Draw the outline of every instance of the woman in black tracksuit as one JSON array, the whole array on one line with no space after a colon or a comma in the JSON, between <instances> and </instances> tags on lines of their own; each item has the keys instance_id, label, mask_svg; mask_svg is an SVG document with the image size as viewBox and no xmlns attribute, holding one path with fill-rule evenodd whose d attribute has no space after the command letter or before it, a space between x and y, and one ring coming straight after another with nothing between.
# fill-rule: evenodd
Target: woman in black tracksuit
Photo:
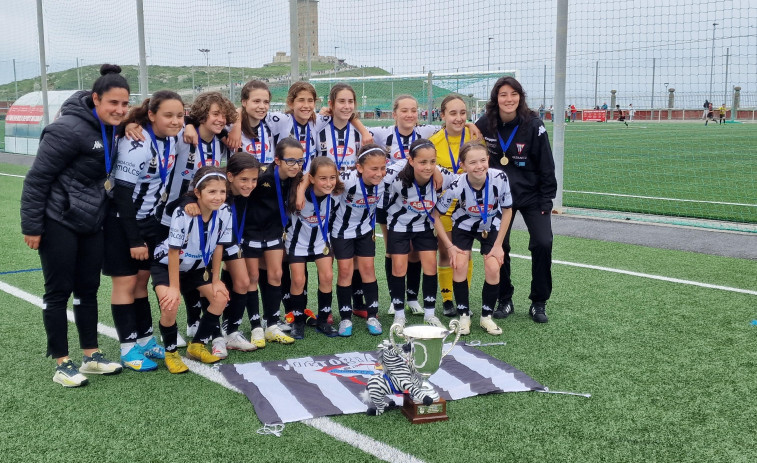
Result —
<instances>
[{"instance_id":1,"label":"woman in black tracksuit","mask_svg":"<svg viewBox=\"0 0 757 463\"><path fill-rule=\"evenodd\" d=\"M66 387L75 387L87 384L88 380L82 373L113 374L121 371L121 365L107 360L98 348L97 333L98 311L97 298L103 254L103 236L102 227L106 214L106 189L112 185L107 179L115 152L115 128L126 116L129 100L129 85L120 74L120 66L102 65L100 78L94 83L92 91L78 91L62 105L60 117L43 130L36 159L25 179L21 201L21 225L26 245L39 252L45 283L43 318L47 336L47 354L56 359L58 365L53 380ZM84 356L81 370L69 359L66 306L72 292L75 319Z\"/></svg>"},{"instance_id":2,"label":"woman in black tracksuit","mask_svg":"<svg viewBox=\"0 0 757 463\"><path fill-rule=\"evenodd\" d=\"M490 167L504 170L509 180L513 201L513 218L518 211L526 224L530 235L529 246L532 256L532 280L529 298L532 302L529 313L534 322L544 323L548 321L545 308L552 289L551 265L552 255L552 244L551 213L557 186L554 162L545 127L536 114L527 107L525 93L519 82L512 77L502 77L495 83L484 115L476 123L484 137L490 157ZM511 220L503 246L506 254L504 264L501 268L499 302L493 318L505 318L513 312L512 296L514 291L510 276L510 233L512 225Z\"/></svg>"}]
</instances>

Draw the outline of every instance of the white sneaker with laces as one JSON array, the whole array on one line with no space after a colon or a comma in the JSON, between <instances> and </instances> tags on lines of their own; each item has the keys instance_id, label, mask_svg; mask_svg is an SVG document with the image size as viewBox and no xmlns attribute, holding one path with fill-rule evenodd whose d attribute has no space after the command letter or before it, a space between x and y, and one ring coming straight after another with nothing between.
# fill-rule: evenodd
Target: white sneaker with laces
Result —
<instances>
[{"instance_id":1,"label":"white sneaker with laces","mask_svg":"<svg viewBox=\"0 0 757 463\"><path fill-rule=\"evenodd\" d=\"M430 316L424 316L424 323L427 325L433 326L441 328L444 328L444 326L438 318L434 315Z\"/></svg>"},{"instance_id":2,"label":"white sneaker with laces","mask_svg":"<svg viewBox=\"0 0 757 463\"><path fill-rule=\"evenodd\" d=\"M348 337L352 335L352 329L353 325L351 321L352 320L345 319L340 321L338 329L338 335L344 337Z\"/></svg>"},{"instance_id":3,"label":"white sneaker with laces","mask_svg":"<svg viewBox=\"0 0 757 463\"><path fill-rule=\"evenodd\" d=\"M470 333L471 319L470 315L462 315L459 317L460 331L460 335L469 335Z\"/></svg>"},{"instance_id":4,"label":"white sneaker with laces","mask_svg":"<svg viewBox=\"0 0 757 463\"><path fill-rule=\"evenodd\" d=\"M251 335L251 342L258 348L264 348L266 344L265 333L262 327L257 327L252 330Z\"/></svg>"},{"instance_id":5,"label":"white sneaker with laces","mask_svg":"<svg viewBox=\"0 0 757 463\"><path fill-rule=\"evenodd\" d=\"M225 338L219 337L212 340L212 349L211 354L219 358L224 359L229 356L228 355L227 347Z\"/></svg>"},{"instance_id":6,"label":"white sneaker with laces","mask_svg":"<svg viewBox=\"0 0 757 463\"><path fill-rule=\"evenodd\" d=\"M124 367L120 363L111 361L106 358L101 350L97 350L90 356L84 355L82 364L79 370L81 373L92 374L111 375L120 373Z\"/></svg>"},{"instance_id":7,"label":"white sneaker with laces","mask_svg":"<svg viewBox=\"0 0 757 463\"><path fill-rule=\"evenodd\" d=\"M253 351L257 349L256 345L249 342L240 331L236 331L232 333L225 336L226 344L226 349L237 350L247 352Z\"/></svg>"},{"instance_id":8,"label":"white sneaker with laces","mask_svg":"<svg viewBox=\"0 0 757 463\"><path fill-rule=\"evenodd\" d=\"M502 330L493 320L491 315L484 317L482 315L480 322L480 326L490 334L493 335L498 335L502 334Z\"/></svg>"},{"instance_id":9,"label":"white sneaker with laces","mask_svg":"<svg viewBox=\"0 0 757 463\"><path fill-rule=\"evenodd\" d=\"M407 306L410 310L413 315L422 315L424 314L424 310L421 306L419 302L416 300L414 301L407 301L406 304Z\"/></svg>"}]
</instances>

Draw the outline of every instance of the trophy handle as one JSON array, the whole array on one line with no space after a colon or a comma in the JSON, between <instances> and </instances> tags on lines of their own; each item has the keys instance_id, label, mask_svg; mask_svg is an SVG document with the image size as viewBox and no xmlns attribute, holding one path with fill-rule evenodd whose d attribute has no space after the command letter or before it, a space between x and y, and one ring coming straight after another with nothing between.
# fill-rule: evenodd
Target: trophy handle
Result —
<instances>
[{"instance_id":1,"label":"trophy handle","mask_svg":"<svg viewBox=\"0 0 757 463\"><path fill-rule=\"evenodd\" d=\"M447 351L442 354L442 359L454 348L460 337L460 325L458 320L454 319L450 322L449 327L451 331L450 333L447 334L442 341L442 345L451 332L456 333L456 336L451 346Z\"/></svg>"},{"instance_id":2,"label":"trophy handle","mask_svg":"<svg viewBox=\"0 0 757 463\"><path fill-rule=\"evenodd\" d=\"M397 323L391 325L389 332L389 338L390 342L393 347L393 348L398 349L398 347L394 339L394 335L395 333L400 336L402 336L402 325ZM401 352L401 349L398 350Z\"/></svg>"}]
</instances>

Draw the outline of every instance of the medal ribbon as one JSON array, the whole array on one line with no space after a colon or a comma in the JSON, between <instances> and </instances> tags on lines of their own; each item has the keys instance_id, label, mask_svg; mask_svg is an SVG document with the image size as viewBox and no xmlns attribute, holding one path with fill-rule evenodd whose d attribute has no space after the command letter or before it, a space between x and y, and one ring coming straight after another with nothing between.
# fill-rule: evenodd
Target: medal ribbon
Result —
<instances>
[{"instance_id":1,"label":"medal ribbon","mask_svg":"<svg viewBox=\"0 0 757 463\"><path fill-rule=\"evenodd\" d=\"M335 162L337 166L337 170L340 171L343 163L349 141L350 128L350 124L348 121L345 131L341 161L339 159L338 154L338 150L337 139L335 133L335 127L332 119L330 123L332 141L332 145L334 152L334 156Z\"/></svg>"},{"instance_id":2,"label":"medal ribbon","mask_svg":"<svg viewBox=\"0 0 757 463\"><path fill-rule=\"evenodd\" d=\"M283 229L286 229L288 222L288 217L284 203L280 182L279 167L275 165L274 172L275 182L277 194L277 198L281 221Z\"/></svg>"},{"instance_id":3,"label":"medal ribbon","mask_svg":"<svg viewBox=\"0 0 757 463\"><path fill-rule=\"evenodd\" d=\"M212 166L215 166L216 155L215 144L216 139L214 135L210 143L212 151ZM198 145L199 150L201 155L202 165L207 165L205 155L203 149L203 140L200 138Z\"/></svg>"},{"instance_id":4,"label":"medal ribbon","mask_svg":"<svg viewBox=\"0 0 757 463\"><path fill-rule=\"evenodd\" d=\"M459 162L456 164L455 158L451 149L446 128L444 130L445 137L448 147L451 165L453 170L453 173L458 174ZM459 154L461 149L464 144L465 136L465 129L464 127L461 135L460 142L458 153L458 160L459 158Z\"/></svg>"},{"instance_id":5,"label":"medal ribbon","mask_svg":"<svg viewBox=\"0 0 757 463\"><path fill-rule=\"evenodd\" d=\"M323 221L321 220L319 203L313 190L311 190L310 194L313 203L318 225L325 243L327 246L329 242L328 237L328 231L330 211L331 202L331 198L330 194L326 196L327 204L325 213L325 217Z\"/></svg>"},{"instance_id":6,"label":"medal ribbon","mask_svg":"<svg viewBox=\"0 0 757 463\"><path fill-rule=\"evenodd\" d=\"M468 176L466 176L466 180L476 202L476 207L479 213L484 224L485 231L489 231L486 226L488 219L489 192L489 176L487 172L484 188L485 191L484 196L484 202L481 206L476 198L475 190L470 183Z\"/></svg>"},{"instance_id":7,"label":"medal ribbon","mask_svg":"<svg viewBox=\"0 0 757 463\"><path fill-rule=\"evenodd\" d=\"M504 143L503 140L499 134L500 133L497 134L500 146L501 146L503 158L504 157L506 156L506 152L510 145L518 129L519 125L516 125L512 132L507 141L507 143Z\"/></svg>"},{"instance_id":8,"label":"medal ribbon","mask_svg":"<svg viewBox=\"0 0 757 463\"><path fill-rule=\"evenodd\" d=\"M402 139L397 126L395 126L395 134L397 141L398 146L402 156L402 160L406 158L405 153L405 149L403 144ZM415 141L416 137L416 133L414 129L411 135L411 144Z\"/></svg>"},{"instance_id":9,"label":"medal ribbon","mask_svg":"<svg viewBox=\"0 0 757 463\"><path fill-rule=\"evenodd\" d=\"M261 145L260 152L260 160L261 164L266 164L266 157L265 132L265 128L262 121L260 121L259 125L260 141Z\"/></svg>"},{"instance_id":10,"label":"medal ribbon","mask_svg":"<svg viewBox=\"0 0 757 463\"><path fill-rule=\"evenodd\" d=\"M435 220L431 215L425 205L425 199L424 195L421 194L419 186L414 178L413 182L419 198L425 213L433 226ZM432 201L433 201L434 190L433 189L433 184L432 186L432 193L431 191ZM429 183L433 181L431 179Z\"/></svg>"},{"instance_id":11,"label":"medal ribbon","mask_svg":"<svg viewBox=\"0 0 757 463\"><path fill-rule=\"evenodd\" d=\"M377 201L376 206L371 214L371 207L369 202L367 193L365 185L362 177L359 177L359 181L364 200L371 219L371 228L375 231L376 214L377 210L376 208L378 203Z\"/></svg>"},{"instance_id":12,"label":"medal ribbon","mask_svg":"<svg viewBox=\"0 0 757 463\"><path fill-rule=\"evenodd\" d=\"M114 128L112 137L110 143L107 137L105 125L100 119L97 113L95 108L93 108L92 111L93 116L96 118L100 125L105 154L105 162L106 176L110 175L111 169L112 161L110 152L111 146L115 146L115 128Z\"/></svg>"},{"instance_id":13,"label":"medal ribbon","mask_svg":"<svg viewBox=\"0 0 757 463\"><path fill-rule=\"evenodd\" d=\"M233 229L236 234L236 238L239 246L241 247L243 239L242 240L243 229L246 222L246 216L247 210L246 203L242 217L241 223L238 224L237 218L236 207L236 201L232 200L231 208L232 210L232 225Z\"/></svg>"},{"instance_id":14,"label":"medal ribbon","mask_svg":"<svg viewBox=\"0 0 757 463\"><path fill-rule=\"evenodd\" d=\"M204 223L202 219L202 215L198 215L197 219L201 250L202 258L205 268L207 269L209 264L213 249L206 249L206 244L210 242L210 237L213 234L216 222L217 215L217 211L213 211L210 221L210 229L208 234L208 238L206 241L204 230Z\"/></svg>"},{"instance_id":15,"label":"medal ribbon","mask_svg":"<svg viewBox=\"0 0 757 463\"><path fill-rule=\"evenodd\" d=\"M310 151L311 133L310 124L308 121L306 124L306 144L304 156L305 161L303 167L303 172L307 169L310 156ZM294 116L292 114L293 129L295 137L300 142L299 133L299 125Z\"/></svg>"},{"instance_id":16,"label":"medal ribbon","mask_svg":"<svg viewBox=\"0 0 757 463\"><path fill-rule=\"evenodd\" d=\"M170 138L166 138L166 141L164 143L164 152L162 158L158 149L157 140L151 125L147 124L147 129L151 138L151 142L154 149L158 158L159 171L161 180L161 185L165 186L168 173L168 166L170 150Z\"/></svg>"}]
</instances>

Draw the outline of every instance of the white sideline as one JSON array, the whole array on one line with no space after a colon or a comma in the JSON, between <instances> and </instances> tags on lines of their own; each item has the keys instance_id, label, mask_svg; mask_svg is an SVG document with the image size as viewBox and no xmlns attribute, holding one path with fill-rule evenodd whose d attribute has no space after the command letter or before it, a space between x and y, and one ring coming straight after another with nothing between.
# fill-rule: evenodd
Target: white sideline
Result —
<instances>
[{"instance_id":1,"label":"white sideline","mask_svg":"<svg viewBox=\"0 0 757 463\"><path fill-rule=\"evenodd\" d=\"M0 173L0 176L4 176L20 178L25 178L25 176L12 174L2 173Z\"/></svg>"},{"instance_id":2,"label":"white sideline","mask_svg":"<svg viewBox=\"0 0 757 463\"><path fill-rule=\"evenodd\" d=\"M423 463L423 461L409 454L339 424L326 417L306 420L301 422L340 441L344 442L381 460L391 462ZM241 393L241 391L229 383L218 370L201 363L185 358L182 359L192 372L235 392ZM18 288L0 281L0 290L30 303L40 308L44 306L41 298ZM103 335L116 340L118 339L116 329L98 322L98 332ZM74 316L72 310L67 310L68 321L74 323Z\"/></svg>"}]
</instances>

